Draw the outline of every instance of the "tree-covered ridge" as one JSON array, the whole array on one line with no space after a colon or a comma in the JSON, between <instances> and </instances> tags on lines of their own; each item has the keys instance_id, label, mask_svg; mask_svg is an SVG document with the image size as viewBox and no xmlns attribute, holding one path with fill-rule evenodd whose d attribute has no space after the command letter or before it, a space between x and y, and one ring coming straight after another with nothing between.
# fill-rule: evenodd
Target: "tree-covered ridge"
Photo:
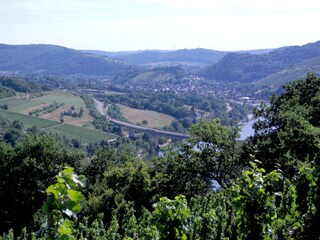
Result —
<instances>
[{"instance_id":1,"label":"tree-covered ridge","mask_svg":"<svg viewBox=\"0 0 320 240\"><path fill-rule=\"evenodd\" d=\"M314 43L310 43L302 46L296 46L280 48L264 54L254 55L247 53L230 53L224 56L219 62L208 67L202 71L201 75L207 78L225 82L251 82L256 81L262 78L290 67L301 62L320 56L320 41Z\"/></svg>"},{"instance_id":2,"label":"tree-covered ridge","mask_svg":"<svg viewBox=\"0 0 320 240\"><path fill-rule=\"evenodd\" d=\"M42 90L42 88L40 85L36 84L31 81L25 81L25 79L21 77L17 76L0 76L0 87L6 87L3 89L8 89L12 91L13 90L17 92L21 92L26 93L34 92Z\"/></svg>"},{"instance_id":3,"label":"tree-covered ridge","mask_svg":"<svg viewBox=\"0 0 320 240\"><path fill-rule=\"evenodd\" d=\"M7 200L1 206L0 216L3 235L4 239L14 239L13 234L17 237L24 226L20 239L30 239L32 234L35 239L50 239L50 235L62 239L319 239L320 235L320 172L319 151L320 143L318 100L320 91L320 78L310 74L306 80L295 81L284 87L284 91L281 95L271 97L270 106L262 106L256 109L256 116L261 118L255 126L256 134L245 142L236 141L238 129L220 126L219 121L201 121L190 128L191 138L180 147L178 151L168 150L164 157L147 160L139 159L127 154L118 154L116 149L106 148L100 150L90 159L75 154L70 156L70 150L44 136L34 136L20 142L14 148L1 142L0 169L1 199ZM87 176L87 186L79 190L76 185L81 185L83 179L74 173ZM46 190L47 195L54 194L54 199L46 199L46 194L36 189ZM80 210L79 202L83 207L77 219L71 218ZM24 206L29 206L25 215L21 216L21 212ZM42 211L40 205L53 206ZM59 216L49 222L51 216ZM63 170L66 165L73 167ZM50 171L45 171L47 165Z\"/></svg>"},{"instance_id":4,"label":"tree-covered ridge","mask_svg":"<svg viewBox=\"0 0 320 240\"><path fill-rule=\"evenodd\" d=\"M83 53L80 51L75 50L53 45L8 45L0 44L0 70L8 72L17 72L23 74L30 74L63 75L81 74L88 75L98 75L111 76L132 66L111 58L87 54Z\"/></svg>"},{"instance_id":5,"label":"tree-covered ridge","mask_svg":"<svg viewBox=\"0 0 320 240\"><path fill-rule=\"evenodd\" d=\"M199 49L182 49L174 51L169 51L151 50L131 52L114 52L92 51L88 50L83 52L87 52L99 55L103 55L118 58L130 63L135 64L147 64L168 62L169 63L185 63L190 62L200 64L211 64L217 61L227 53L225 52L206 49L197 48Z\"/></svg>"}]
</instances>

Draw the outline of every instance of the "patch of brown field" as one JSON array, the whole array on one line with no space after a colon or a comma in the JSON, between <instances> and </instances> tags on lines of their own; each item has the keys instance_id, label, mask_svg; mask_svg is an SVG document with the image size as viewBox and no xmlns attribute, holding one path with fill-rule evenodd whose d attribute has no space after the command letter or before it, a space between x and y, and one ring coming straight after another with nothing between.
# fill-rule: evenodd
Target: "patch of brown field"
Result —
<instances>
[{"instance_id":1,"label":"patch of brown field","mask_svg":"<svg viewBox=\"0 0 320 240\"><path fill-rule=\"evenodd\" d=\"M69 118L67 120L65 115L64 119L66 123L67 122L69 124L77 126L83 126L89 124L87 123L92 123L94 119L90 116L88 110L86 109L84 109L83 116L80 118L67 117Z\"/></svg>"},{"instance_id":2,"label":"patch of brown field","mask_svg":"<svg viewBox=\"0 0 320 240\"><path fill-rule=\"evenodd\" d=\"M153 111L135 109L124 105L118 104L117 104L120 108L122 112L124 117L134 124L142 124L142 120L147 120L148 123L146 125L142 125L148 127L161 129L165 126L166 126L170 125L173 120L175 120L175 118L171 116Z\"/></svg>"},{"instance_id":3,"label":"patch of brown field","mask_svg":"<svg viewBox=\"0 0 320 240\"><path fill-rule=\"evenodd\" d=\"M80 118L76 118L69 116L64 116L63 118L65 123L77 126L83 126L88 124L92 122L93 120L93 119L89 114L89 112L87 108L84 108L83 116ZM55 121L60 122L61 114L62 113L65 111L69 111L71 107L72 106L65 105L50 113L44 114L40 116L42 118L51 120ZM77 113L79 110L80 109L76 109Z\"/></svg>"},{"instance_id":4,"label":"patch of brown field","mask_svg":"<svg viewBox=\"0 0 320 240\"><path fill-rule=\"evenodd\" d=\"M40 115L41 118L47 119L55 121L60 121L60 117L62 112L67 111L70 109L70 106L65 105L61 107L52 112L45 114ZM66 120L65 118L64 120Z\"/></svg>"},{"instance_id":5,"label":"patch of brown field","mask_svg":"<svg viewBox=\"0 0 320 240\"><path fill-rule=\"evenodd\" d=\"M26 114L30 114L28 113L36 110L39 110L51 104L49 103L42 103L44 104L37 105L37 106L26 109L21 113Z\"/></svg>"}]
</instances>

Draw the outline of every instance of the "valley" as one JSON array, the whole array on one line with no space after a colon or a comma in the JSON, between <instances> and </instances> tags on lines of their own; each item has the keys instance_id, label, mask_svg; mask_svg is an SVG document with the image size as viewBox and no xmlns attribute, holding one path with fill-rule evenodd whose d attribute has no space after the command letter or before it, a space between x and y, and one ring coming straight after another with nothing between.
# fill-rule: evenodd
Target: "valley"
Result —
<instances>
[{"instance_id":1,"label":"valley","mask_svg":"<svg viewBox=\"0 0 320 240\"><path fill-rule=\"evenodd\" d=\"M312 71L317 74L319 70L319 42L304 45L272 49L231 52L224 52L205 49L186 49L171 51L104 52L91 50L81 51L53 45L0 45L0 60L4 59L0 65L1 91L4 97L0 101L0 105L9 108L1 114L13 120L22 121L26 127L38 127L53 134L62 135L80 140L86 145L105 140L115 139L128 134L127 129L121 130L99 114L94 108L90 99L96 99L110 106L107 112L114 120L131 123L144 127L187 134L190 126L202 119L214 119L219 118L222 124L234 126L242 121L246 121L254 106L268 99L273 93L282 91L281 86L291 80L306 76L307 72ZM37 61L30 61L35 55L39 56ZM30 65L25 65L24 61L29 61ZM77 132L87 133L77 136Z\"/></svg>"},{"instance_id":2,"label":"valley","mask_svg":"<svg viewBox=\"0 0 320 240\"><path fill-rule=\"evenodd\" d=\"M0 240L243 240L307 240L320 239L320 35L319 26L320 1L214 1L126 0L120 1L86 0L1 0L0 19Z\"/></svg>"}]
</instances>

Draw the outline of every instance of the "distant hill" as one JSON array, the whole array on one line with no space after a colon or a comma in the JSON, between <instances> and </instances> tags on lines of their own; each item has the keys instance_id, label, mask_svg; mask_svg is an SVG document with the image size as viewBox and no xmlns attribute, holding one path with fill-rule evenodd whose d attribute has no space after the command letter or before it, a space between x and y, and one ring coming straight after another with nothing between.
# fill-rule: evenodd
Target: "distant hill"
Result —
<instances>
[{"instance_id":1,"label":"distant hill","mask_svg":"<svg viewBox=\"0 0 320 240\"><path fill-rule=\"evenodd\" d=\"M297 76L304 75L306 71L312 71L316 66L320 66L319 55L320 57L320 41L314 43L310 43L302 46L294 46L279 48L267 53L261 54L239 53L228 53L216 63L211 65L200 71L200 75L201 75L208 79L212 79L227 82L234 82L236 81L245 83L258 81L263 82L261 79L266 78L275 74L278 74L279 77L286 78L292 80L289 75L283 76L279 75L281 73L289 73L293 76ZM299 68L300 73L293 73ZM304 66L305 71L300 70ZM270 83L270 79L265 81Z\"/></svg>"},{"instance_id":2,"label":"distant hill","mask_svg":"<svg viewBox=\"0 0 320 240\"><path fill-rule=\"evenodd\" d=\"M216 62L226 54L227 52L204 49L199 48L197 49L193 49L169 50L148 50L138 51L108 52L89 50L84 50L84 52L89 53L108 56L117 58L129 63L133 64L142 65L152 68L157 67L162 67L179 66L183 68L188 71L198 70L204 67Z\"/></svg>"},{"instance_id":3,"label":"distant hill","mask_svg":"<svg viewBox=\"0 0 320 240\"><path fill-rule=\"evenodd\" d=\"M147 66L151 68L158 67L162 67L179 66L186 70L190 72L195 71L217 62L224 56L229 52L223 51L219 51L200 48L196 49L165 50L152 50L130 51L111 52L94 50L83 50L83 52L93 54L106 56L120 59L128 63ZM271 51L273 49L257 49L259 50L254 50L238 51L241 52L248 52L254 54L261 54L266 53Z\"/></svg>"},{"instance_id":4,"label":"distant hill","mask_svg":"<svg viewBox=\"0 0 320 240\"><path fill-rule=\"evenodd\" d=\"M190 62L206 64L211 64L218 61L220 58L226 54L226 52L199 48L197 49L184 49L172 51L151 50L126 52L111 52L95 51L85 50L85 52L93 53L101 55L105 55L111 57L115 57L123 60L129 63L136 64L148 64L166 62L174 63L185 62Z\"/></svg>"},{"instance_id":5,"label":"distant hill","mask_svg":"<svg viewBox=\"0 0 320 240\"><path fill-rule=\"evenodd\" d=\"M95 50L82 50L82 52L99 55L122 59L127 62L134 64L148 64L166 62L178 63L179 62L193 62L205 64L212 64L218 61L225 55L230 52L226 51L220 51L208 49L198 48L196 49L191 49L169 50L150 50L128 51L120 51L116 52ZM261 54L268 53L274 49L258 49L256 50L252 50L234 51L236 52L256 54Z\"/></svg>"},{"instance_id":6,"label":"distant hill","mask_svg":"<svg viewBox=\"0 0 320 240\"><path fill-rule=\"evenodd\" d=\"M218 61L218 60L227 53L219 51L204 49L181 49L183 50L169 51L160 52L158 51L146 51L139 53L123 56L122 55L122 59L129 62L139 64L143 64L161 62L170 62L174 63L185 62L190 62L204 64L211 64Z\"/></svg>"},{"instance_id":7,"label":"distant hill","mask_svg":"<svg viewBox=\"0 0 320 240\"><path fill-rule=\"evenodd\" d=\"M12 72L26 74L39 74L62 75L80 74L89 75L99 75L110 76L130 68L130 65L118 60L105 56L99 56L59 46L42 44L38 45L10 45L0 44L0 71Z\"/></svg>"}]
</instances>

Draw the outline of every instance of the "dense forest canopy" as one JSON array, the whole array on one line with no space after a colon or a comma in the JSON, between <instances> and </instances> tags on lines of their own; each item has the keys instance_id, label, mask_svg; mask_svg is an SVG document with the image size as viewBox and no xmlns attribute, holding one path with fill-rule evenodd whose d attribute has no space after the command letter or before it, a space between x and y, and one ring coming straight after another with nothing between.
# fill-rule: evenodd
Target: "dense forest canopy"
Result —
<instances>
[{"instance_id":1,"label":"dense forest canopy","mask_svg":"<svg viewBox=\"0 0 320 240\"><path fill-rule=\"evenodd\" d=\"M21 239L30 239L32 234L34 239L320 239L320 222L319 213L320 205L319 114L320 78L310 73L305 80L294 81L286 86L281 94L270 99L270 106L262 105L255 110L255 115L261 119L255 124L255 135L243 142L236 141L239 129L221 126L219 121L202 121L190 127L191 138L181 146L179 152L169 148L165 155L147 160L135 157L127 153L120 154L113 148L102 148L91 157L86 157L76 149L65 146L51 137L36 132L28 134L13 146L3 141L0 144L0 192L1 196L0 221L0 230L4 239L13 239L19 235ZM1 129L11 125L7 121L2 120ZM83 175L87 179L85 187Z\"/></svg>"}]
</instances>

